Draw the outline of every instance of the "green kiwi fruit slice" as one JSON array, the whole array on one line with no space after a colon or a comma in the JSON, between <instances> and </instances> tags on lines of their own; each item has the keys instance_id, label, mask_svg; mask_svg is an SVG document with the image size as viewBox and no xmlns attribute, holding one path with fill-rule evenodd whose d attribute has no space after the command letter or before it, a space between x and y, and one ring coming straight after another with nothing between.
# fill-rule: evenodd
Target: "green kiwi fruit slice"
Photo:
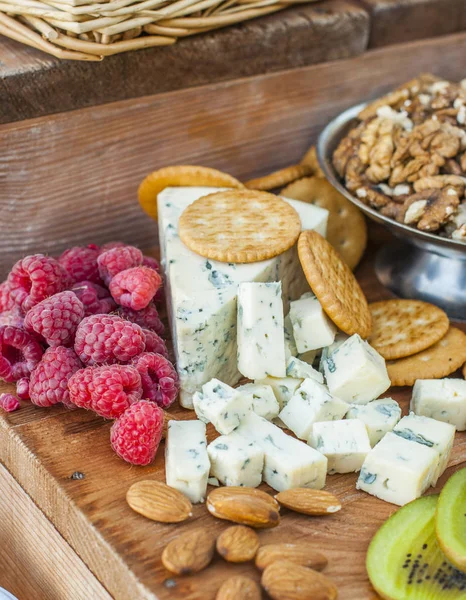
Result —
<instances>
[{"instance_id":1,"label":"green kiwi fruit slice","mask_svg":"<svg viewBox=\"0 0 466 600\"><path fill-rule=\"evenodd\" d=\"M452 566L443 554L436 539L435 524L435 516L438 494L417 499L401 508L388 519L377 532L371 542L367 553L366 566L370 581L379 595L386 600L466 600L466 575Z\"/></svg>"},{"instance_id":2,"label":"green kiwi fruit slice","mask_svg":"<svg viewBox=\"0 0 466 600\"><path fill-rule=\"evenodd\" d=\"M455 473L446 483L441 492L437 506L436 519L436 531L439 544L444 553L451 563L461 570L466 572L466 467Z\"/></svg>"}]
</instances>

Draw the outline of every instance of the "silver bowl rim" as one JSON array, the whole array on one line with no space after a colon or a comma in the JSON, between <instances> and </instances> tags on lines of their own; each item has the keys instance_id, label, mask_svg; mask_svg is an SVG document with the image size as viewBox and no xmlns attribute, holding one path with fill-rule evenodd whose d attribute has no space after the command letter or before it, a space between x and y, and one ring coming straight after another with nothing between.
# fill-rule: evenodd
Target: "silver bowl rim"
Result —
<instances>
[{"instance_id":1,"label":"silver bowl rim","mask_svg":"<svg viewBox=\"0 0 466 600\"><path fill-rule=\"evenodd\" d=\"M341 182L335 171L329 155L329 145L336 146L342 138L340 134L342 129L346 129L368 103L364 102L347 109L329 122L320 134L317 143L317 155L319 163L328 181L342 194L373 220L383 224L394 231L397 236L403 239L410 238L417 238L418 242L426 243L440 248L466 252L466 243L419 230L410 226L403 224L383 215L379 212L365 204L355 196L351 194Z\"/></svg>"}]
</instances>

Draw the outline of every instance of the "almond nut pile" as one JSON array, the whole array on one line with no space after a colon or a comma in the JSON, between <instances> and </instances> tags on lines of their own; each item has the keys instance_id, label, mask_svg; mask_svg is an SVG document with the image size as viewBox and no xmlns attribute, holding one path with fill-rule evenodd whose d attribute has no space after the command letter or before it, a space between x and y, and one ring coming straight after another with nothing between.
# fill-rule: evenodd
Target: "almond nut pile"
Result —
<instances>
[{"instance_id":1,"label":"almond nut pile","mask_svg":"<svg viewBox=\"0 0 466 600\"><path fill-rule=\"evenodd\" d=\"M456 83L442 80L428 73L410 81L365 107L358 116L359 122L340 143L333 155L333 164L348 190L369 206L390 218L423 231L466 242L466 206L465 195L466 173L466 80Z\"/></svg>"}]
</instances>

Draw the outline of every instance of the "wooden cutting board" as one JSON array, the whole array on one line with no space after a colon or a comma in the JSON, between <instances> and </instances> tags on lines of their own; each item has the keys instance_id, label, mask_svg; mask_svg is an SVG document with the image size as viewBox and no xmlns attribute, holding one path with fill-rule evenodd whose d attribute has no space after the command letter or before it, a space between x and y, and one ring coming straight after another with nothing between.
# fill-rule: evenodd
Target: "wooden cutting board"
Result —
<instances>
[{"instance_id":1,"label":"wooden cutting board","mask_svg":"<svg viewBox=\"0 0 466 600\"><path fill-rule=\"evenodd\" d=\"M251 564L231 565L218 558L203 572L191 577L173 577L163 568L160 559L164 545L181 533L199 527L205 527L217 534L229 525L210 516L204 505L196 505L192 520L180 525L165 525L152 522L133 512L126 503L125 495L130 485L139 480L151 478L164 481L164 448L160 448L154 464L148 467L130 466L116 457L109 445L110 423L83 410L69 411L58 406L51 409L40 409L24 403L22 409L12 414L0 414L0 460L60 533L64 553L70 546L114 598L118 600L214 600L216 592L225 578L234 574L245 573L258 580L260 575ZM355 490L356 474L329 476L326 488L341 498L344 509L332 516L312 518L282 510L282 523L276 529L260 532L261 542L303 540L312 543L329 558L329 564L326 573L336 582L343 600L371 600L377 598L368 581L365 569L365 555L369 541L382 522L396 510L395 506ZM357 275L370 301L386 298L391 295L376 281L372 266L374 250L371 246ZM453 472L466 464L466 433L457 434L450 466L438 483L437 492ZM39 523L40 511L31 513L28 522L29 529L39 528L48 536L54 552L60 552L60 542ZM390 391L406 412L410 395L410 388L397 388ZM181 418L193 418L193 413L176 406L170 409ZM75 480L70 477L76 471L83 473L85 479ZM69 574L81 580L85 577L82 572ZM69 596L62 600L84 600ZM86 600L98 597L89 593ZM9 496L1 502L14 501ZM21 542L17 539L15 544L21 549ZM11 388L2 384L1 391Z\"/></svg>"}]
</instances>

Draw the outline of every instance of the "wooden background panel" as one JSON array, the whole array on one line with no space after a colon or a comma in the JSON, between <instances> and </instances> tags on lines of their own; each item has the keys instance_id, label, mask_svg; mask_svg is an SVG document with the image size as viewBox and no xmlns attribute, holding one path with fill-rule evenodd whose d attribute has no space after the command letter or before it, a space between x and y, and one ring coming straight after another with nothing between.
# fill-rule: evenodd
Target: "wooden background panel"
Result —
<instances>
[{"instance_id":1,"label":"wooden background panel","mask_svg":"<svg viewBox=\"0 0 466 600\"><path fill-rule=\"evenodd\" d=\"M0 240L0 277L4 277L11 264L24 254L40 251L56 253L73 244L108 241L117 238L143 246L153 245L156 234L155 224L143 214L136 202L137 185L147 173L166 164L191 163L217 167L245 179L297 161L325 124L342 110L369 97L373 97L422 71L432 71L457 80L464 76L464 58L466 51L466 33L391 47L369 52L360 57L268 75L99 106L0 127L0 222L3 234Z\"/></svg>"},{"instance_id":2,"label":"wooden background panel","mask_svg":"<svg viewBox=\"0 0 466 600\"><path fill-rule=\"evenodd\" d=\"M0 123L36 117L124 99L159 93L236 78L260 74L349 57L362 53L367 47L369 28L368 13L354 0L327 0L318 4L302 4L276 14L235 26L182 40L172 46L155 48L108 57L99 63L92 62L62 61L0 37Z\"/></svg>"}]
</instances>

